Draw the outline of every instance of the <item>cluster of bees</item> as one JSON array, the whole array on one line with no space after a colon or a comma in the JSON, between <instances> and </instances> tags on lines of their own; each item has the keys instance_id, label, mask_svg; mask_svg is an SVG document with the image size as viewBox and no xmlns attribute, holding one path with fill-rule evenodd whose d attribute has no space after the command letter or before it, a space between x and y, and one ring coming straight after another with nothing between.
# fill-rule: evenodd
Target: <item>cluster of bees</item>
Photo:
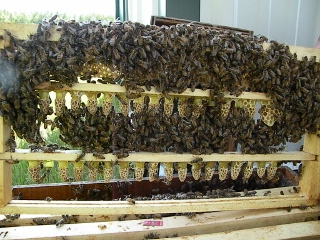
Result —
<instances>
[{"instance_id":1,"label":"cluster of bees","mask_svg":"<svg viewBox=\"0 0 320 240\"><path fill-rule=\"evenodd\" d=\"M110 134L111 122L111 116L107 116L103 115L101 107L97 107L97 111L94 115L89 113L86 106L84 106L78 111L73 111L70 109L64 108L61 115L55 118L54 125L60 129L60 139L71 146L76 147L81 147L83 150L83 152L94 152L98 157L102 153L110 152L111 138ZM104 158L103 156L98 158Z\"/></svg>"},{"instance_id":2,"label":"cluster of bees","mask_svg":"<svg viewBox=\"0 0 320 240\"><path fill-rule=\"evenodd\" d=\"M104 84L111 83L124 85L127 91L120 103L133 111L129 117L128 112L118 113L113 107L107 115L99 105L93 112L84 103L76 109L63 107L60 113L52 123L60 129L62 140L74 147L80 147L86 152L95 152L99 157L101 153L113 152L120 158L127 156L130 151L148 151L153 152L170 151L179 153L190 152L197 154L224 153L230 136L237 140L243 153L272 153L283 149L283 145L288 141L297 142L306 131L316 133L320 122L320 83L319 79L320 65L314 58L298 60L297 55L291 53L288 46L271 40L270 49L264 50L261 44L268 40L263 37L244 35L231 31L222 31L196 26L191 23L168 26L156 26L130 22L113 22L107 25L92 21L86 23L74 21L65 21L55 16L39 23L36 33L30 35L28 40L18 40L8 31L4 32L9 39L9 44L0 50L0 114L11 125L18 137L26 139L30 143L44 144L39 131L40 125L47 122L47 116L53 114L53 107L39 107L39 92L35 91L36 87L43 83L50 81L56 90L66 85L71 86L80 79L90 82L93 77L99 77L97 81ZM259 120L255 122L245 108L234 108L225 116L221 116L221 108L225 101L223 94L226 90L237 97L244 91L264 92L273 99L272 107L280 112L272 127ZM196 89L211 89L210 99L178 98L172 99L167 93L183 93L187 88ZM164 97L154 100L145 95L143 86L149 90L153 86ZM50 41L51 31L60 31L61 35L58 41Z\"/></svg>"},{"instance_id":3,"label":"cluster of bees","mask_svg":"<svg viewBox=\"0 0 320 240\"><path fill-rule=\"evenodd\" d=\"M223 153L226 148L231 137L236 137L243 153L271 153L282 149L286 141L287 131L277 122L271 127L259 119L256 124L244 108L234 108L226 118L221 116L220 105L216 106L209 105L209 101L202 101L198 115L192 110L199 107L193 103L193 97L187 100L175 99L177 104L183 104L185 108L183 112L171 110L173 112L164 112L168 101L163 97L151 102L149 96L141 97L144 103L137 103L131 100L128 104L132 112L129 116L127 112L119 112L114 108L107 114L103 114L103 107L98 106L94 114L90 113L86 105L82 104L78 110L64 108L61 114L54 121L54 125L60 129L60 139L73 147L81 147L84 152L92 152L99 158L103 159L102 153L112 152L119 158L127 157L130 151L137 151L158 152L169 151L178 153L189 152L197 155L202 154ZM141 105L141 111L137 111L137 104Z\"/></svg>"},{"instance_id":4,"label":"cluster of bees","mask_svg":"<svg viewBox=\"0 0 320 240\"><path fill-rule=\"evenodd\" d=\"M174 179L169 185L165 185L160 182L160 180L165 180L162 177L155 181L154 187L146 189L141 194L135 190L145 186L137 181L132 182L125 180L124 181L110 182L93 188L89 188L81 184L72 188L75 200L85 201L92 200L101 200L126 201L130 204L135 204L136 201L157 200L173 200L196 199L223 198L228 198L246 196L255 196L257 192L252 189L266 189L291 185L293 184L279 171L275 177L270 181L265 181L258 176L256 172L251 175L249 179L245 180L241 177L237 178L236 180L226 179L224 181L220 181L217 175L216 175L209 180L199 179L201 180L193 180L190 175L182 184L178 179Z\"/></svg>"}]
</instances>

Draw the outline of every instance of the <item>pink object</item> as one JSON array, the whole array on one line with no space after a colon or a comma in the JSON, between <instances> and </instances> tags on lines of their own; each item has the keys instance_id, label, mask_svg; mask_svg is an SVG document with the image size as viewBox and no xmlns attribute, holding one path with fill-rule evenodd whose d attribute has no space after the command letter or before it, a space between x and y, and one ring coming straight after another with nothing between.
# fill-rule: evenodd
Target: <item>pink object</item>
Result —
<instances>
[{"instance_id":1,"label":"pink object","mask_svg":"<svg viewBox=\"0 0 320 240\"><path fill-rule=\"evenodd\" d=\"M163 226L163 221L158 221L148 220L143 222L143 226Z\"/></svg>"}]
</instances>

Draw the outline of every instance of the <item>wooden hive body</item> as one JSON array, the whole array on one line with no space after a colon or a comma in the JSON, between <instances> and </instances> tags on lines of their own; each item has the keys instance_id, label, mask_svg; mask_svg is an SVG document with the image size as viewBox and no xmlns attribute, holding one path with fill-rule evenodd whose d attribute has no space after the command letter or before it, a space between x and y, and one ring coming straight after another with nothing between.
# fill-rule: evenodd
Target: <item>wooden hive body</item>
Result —
<instances>
[{"instance_id":1,"label":"wooden hive body","mask_svg":"<svg viewBox=\"0 0 320 240\"><path fill-rule=\"evenodd\" d=\"M257 236L264 235L270 230L272 224L275 232L281 236L283 230L286 234L291 231L290 235L283 235L283 237L320 237L319 222L311 220L317 220L320 213L318 202L320 198L320 139L314 134L306 134L303 151L283 152L268 154L243 154L239 152L226 152L222 154L217 153L201 155L202 160L207 163L211 162L228 163L240 163L247 162L268 163L284 161L302 161L304 168L297 192L291 187L277 188L270 189L270 193L265 197L266 190L258 190L256 196L248 196L237 198L200 199L135 201L135 205L127 201L76 201L12 200L11 172L12 166L8 161L16 159L44 161L49 159L60 162L73 162L79 157L79 153L56 152L52 153L36 152L25 153L9 152L6 143L10 137L11 126L7 124L3 117L0 117L0 214L48 214L47 219L61 219L55 215L70 215L79 216L77 220L70 221L84 224L67 224L60 228L46 224L42 226L27 226L34 217L24 216L18 220L7 225L12 225L0 230L4 234L14 239L22 238L31 231L29 238L52 239L59 237L70 239L86 239L89 235L96 239L102 239L106 237L116 237L120 238L129 234L132 239L140 239L151 233L158 234L162 237L168 236L172 233L176 233L180 236L196 235L192 239L201 239L218 236L225 232L232 237L243 234L253 239L253 231ZM170 152L130 152L129 156L118 160L122 169L126 169L129 162L140 163L170 163L180 163L190 164L195 159L194 154L190 153L179 154ZM112 84L96 84L76 83L71 86L64 86L57 91L64 94L68 92L81 92L97 93L125 94L126 90L123 86ZM30 33L36 32L36 25L7 24L0 23L0 34L5 37L0 41L0 49L4 48L8 42L8 37L4 31L8 30L19 39L26 39ZM158 220L164 224L160 227L143 226L143 222L134 218L134 214L187 213L205 213L192 218L181 216L165 218ZM224 98L234 101L241 99L263 101L272 100L265 93L245 92L236 97L225 91ZM84 155L81 161L94 164L102 161L111 166L116 159L115 155L111 153L103 154L104 159L96 157L92 152ZM300 47L290 46L290 51L297 54L298 58L316 56L318 62L320 58L320 50ZM188 89L181 93L167 93L172 96L199 97L207 100L210 96L210 90ZM146 91L142 94L159 97L160 93L152 86L150 91ZM50 37L50 41L58 41L60 34L53 30ZM119 222L119 216L128 215L133 219ZM42 84L36 91L48 91L48 85ZM298 228L305 228L299 233L293 230ZM18 226L20 222L24 227L13 227L15 222ZM303 211L297 208L304 206L308 208ZM269 44L264 43L263 47L268 50ZM291 211L286 210L289 206ZM285 195L280 194L281 190ZM89 217L93 215L97 218Z\"/></svg>"}]
</instances>

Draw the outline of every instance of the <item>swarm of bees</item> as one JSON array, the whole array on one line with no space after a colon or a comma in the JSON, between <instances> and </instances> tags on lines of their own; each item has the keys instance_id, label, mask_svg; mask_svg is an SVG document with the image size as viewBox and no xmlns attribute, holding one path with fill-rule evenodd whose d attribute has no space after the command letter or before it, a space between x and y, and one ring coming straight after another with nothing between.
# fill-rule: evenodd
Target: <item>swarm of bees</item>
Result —
<instances>
[{"instance_id":1,"label":"swarm of bees","mask_svg":"<svg viewBox=\"0 0 320 240\"><path fill-rule=\"evenodd\" d=\"M30 143L45 145L38 129L42 123L59 128L61 140L74 147L81 147L84 153L93 152L98 157L105 153L113 152L119 158L127 157L130 151L141 151L156 152L169 151L178 153L189 152L196 154L224 153L230 136L235 138L241 147L242 153L272 153L281 150L287 141L296 142L306 132L317 133L320 120L320 83L319 79L320 65L314 57L298 60L297 55L291 53L288 46L271 40L269 50L263 50L262 43L268 40L262 37L244 35L231 31L221 31L197 26L191 23L160 27L131 22L113 22L104 26L100 21L78 22L73 20L65 21L55 16L39 23L36 33L30 35L28 40L18 40L9 31L5 31L10 43L0 50L0 114L12 127L19 138L24 138ZM116 96L121 104L130 108L133 113L129 116L125 111L118 113L113 107L106 115L102 107L90 108L83 103L75 109L63 107L54 121L49 122L47 116L53 114L53 109L49 106L50 98L40 104L39 92L34 89L45 82L50 82L55 91L66 85L71 86L80 79L92 82L92 78L98 76L98 83L120 83L127 88L126 99ZM248 111L241 107L235 107L224 115L220 111L226 100L222 97L225 90L238 97L244 91L264 92L273 99L272 107L280 111L281 115L276 118L274 123L271 127L260 120L255 122ZM179 98L171 99L168 93L183 93L187 88L196 89L211 89L210 99L202 100L197 106L193 97L183 100ZM156 101L142 94L144 90L142 86L149 90L153 87L165 96ZM50 32L53 28L62 34L57 42L50 41ZM143 101L135 105L135 100L142 97ZM168 114L168 109L174 110Z\"/></svg>"}]
</instances>

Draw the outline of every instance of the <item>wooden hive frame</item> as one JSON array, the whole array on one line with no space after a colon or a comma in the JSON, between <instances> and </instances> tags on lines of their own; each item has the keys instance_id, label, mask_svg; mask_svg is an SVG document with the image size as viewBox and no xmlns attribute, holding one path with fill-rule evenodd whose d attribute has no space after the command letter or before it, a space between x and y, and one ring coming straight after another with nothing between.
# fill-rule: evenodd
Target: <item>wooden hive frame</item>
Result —
<instances>
[{"instance_id":1,"label":"wooden hive frame","mask_svg":"<svg viewBox=\"0 0 320 240\"><path fill-rule=\"evenodd\" d=\"M320 198L320 139L316 135L306 134L303 151L285 152L270 154L243 154L236 152L228 152L221 154L202 155L203 161L211 161L228 162L232 156L232 162L257 161L261 162L280 161L303 161L304 169L302 178L299 182L299 192L295 193L290 191L291 187L271 189L270 196L263 196L263 191L258 191L257 196L225 199L215 199L148 201L138 201L133 205L124 202L78 201L74 202L66 201L53 201L49 202L33 200L12 200L11 177L12 165L5 161L13 159L38 160L74 161L78 156L77 154L51 153L13 153L7 152L6 142L10 135L10 127L0 116L0 214L18 213L23 214L50 214L55 215L59 214L82 215L107 215L157 213L188 212L207 212L228 210L237 212L245 210L259 211L259 209L265 209L269 215L269 221L275 217L277 208L298 207L302 205L311 206L316 206ZM190 154L156 153L138 152L140 153L132 153L122 161L133 162L185 162L190 163L194 156ZM3 31L7 29L20 39L26 39L29 34L36 31L36 25L30 24L23 25L17 24L1 23L0 28L0 35L5 36L0 42L0 49L5 46L7 40ZM78 83L70 87L64 87L61 91L79 91L102 92L121 93L125 92L125 88L118 85L99 85ZM320 58L320 50L291 46L289 51L297 53L298 58L316 56L318 62ZM271 100L263 93L245 92L237 98L248 99ZM209 91L188 89L179 96L209 97ZM320 211L318 206L308 210L308 215L314 217L310 220L315 220ZM91 154L85 154L83 161L102 161ZM113 161L116 156L106 153L104 161ZM56 32L52 32L51 40L55 41L60 36ZM70 237L85 236L85 233L72 233ZM288 213L285 221L276 224L292 223L286 221L293 216ZM159 94L154 88L145 94ZM258 214L249 226L254 226L254 222L262 216ZM303 227L314 227L319 224L315 222ZM236 98L229 94L225 92L225 98ZM218 231L202 231L202 233L212 234ZM303 215L297 222L304 221L307 216ZM311 235L318 236L320 233L310 231ZM209 229L214 223L204 225ZM148 230L144 229L139 235L144 234ZM280 195L281 190L289 194ZM298 210L295 216L302 215ZM264 48L268 48L268 44L264 44ZM278 225L280 231L283 225ZM260 229L262 234L265 229ZM137 233L134 229L132 234ZM267 227L267 224L260 227ZM226 228L220 231L227 231ZM47 229L43 227L41 231ZM100 237L107 232L103 232ZM202 239L200 235L197 239Z\"/></svg>"},{"instance_id":2,"label":"wooden hive frame","mask_svg":"<svg viewBox=\"0 0 320 240\"><path fill-rule=\"evenodd\" d=\"M184 24L189 24L190 22L190 20L183 19L177 18L166 17L160 16L151 16L150 24L153 25L161 26L164 25L171 26L169 25ZM214 29L219 30L230 30L243 34L253 36L254 32L250 30L238 28L227 26L212 24L200 22L192 21L192 23L196 25Z\"/></svg>"}]
</instances>

